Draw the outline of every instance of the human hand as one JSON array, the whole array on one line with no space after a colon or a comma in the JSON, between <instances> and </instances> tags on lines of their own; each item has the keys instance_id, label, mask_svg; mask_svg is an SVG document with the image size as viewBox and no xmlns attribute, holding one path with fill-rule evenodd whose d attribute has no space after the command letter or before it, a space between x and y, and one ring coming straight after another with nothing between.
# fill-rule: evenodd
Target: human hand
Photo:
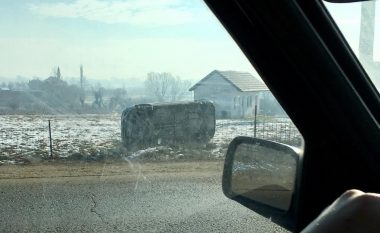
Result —
<instances>
[{"instance_id":1,"label":"human hand","mask_svg":"<svg viewBox=\"0 0 380 233\"><path fill-rule=\"evenodd\" d=\"M329 206L312 222L300 233L380 233L380 194L372 193L367 193L357 190L349 190L344 193Z\"/></svg>"}]
</instances>

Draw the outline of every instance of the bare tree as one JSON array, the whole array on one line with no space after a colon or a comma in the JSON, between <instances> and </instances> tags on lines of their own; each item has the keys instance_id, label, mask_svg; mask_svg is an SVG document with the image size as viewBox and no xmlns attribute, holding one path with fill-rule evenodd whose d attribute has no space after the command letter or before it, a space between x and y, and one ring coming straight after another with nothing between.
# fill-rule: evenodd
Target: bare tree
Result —
<instances>
[{"instance_id":1,"label":"bare tree","mask_svg":"<svg viewBox=\"0 0 380 233\"><path fill-rule=\"evenodd\" d=\"M154 97L157 101L161 102L166 101L177 101L182 99L190 87L191 83L187 80L181 80L179 76L175 77L170 73L165 72L161 73L152 72L147 74L147 78L145 81L145 87L147 92Z\"/></svg>"},{"instance_id":2,"label":"bare tree","mask_svg":"<svg viewBox=\"0 0 380 233\"><path fill-rule=\"evenodd\" d=\"M109 102L109 109L112 111L116 109L117 110L122 110L126 107L127 97L127 92L125 88L117 88L111 91L112 95Z\"/></svg>"},{"instance_id":3,"label":"bare tree","mask_svg":"<svg viewBox=\"0 0 380 233\"><path fill-rule=\"evenodd\" d=\"M185 95L188 91L191 86L191 82L188 80L181 80L180 77L177 76L175 79L174 77L170 86L170 89L171 101L177 101L182 100Z\"/></svg>"},{"instance_id":4,"label":"bare tree","mask_svg":"<svg viewBox=\"0 0 380 233\"><path fill-rule=\"evenodd\" d=\"M165 73L159 73L152 72L148 73L147 78L145 81L145 87L148 93L152 95L160 102L165 101L167 96L170 89L170 85L173 79L174 79L172 75L169 73L163 72Z\"/></svg>"},{"instance_id":5,"label":"bare tree","mask_svg":"<svg viewBox=\"0 0 380 233\"><path fill-rule=\"evenodd\" d=\"M104 91L105 89L99 85L98 84L98 88L94 89L93 88L94 99L95 99L93 103L93 106L97 106L99 108L103 107L104 103L103 102L103 97Z\"/></svg>"},{"instance_id":6,"label":"bare tree","mask_svg":"<svg viewBox=\"0 0 380 233\"><path fill-rule=\"evenodd\" d=\"M9 90L13 90L15 85L14 84L13 82L8 82L8 86L7 84Z\"/></svg>"}]
</instances>

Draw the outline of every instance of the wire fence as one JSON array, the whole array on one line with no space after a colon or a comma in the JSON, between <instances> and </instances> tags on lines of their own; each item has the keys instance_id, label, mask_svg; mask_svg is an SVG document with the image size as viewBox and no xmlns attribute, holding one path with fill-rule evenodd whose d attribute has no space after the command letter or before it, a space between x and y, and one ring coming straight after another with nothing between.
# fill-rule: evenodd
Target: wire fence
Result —
<instances>
[{"instance_id":1,"label":"wire fence","mask_svg":"<svg viewBox=\"0 0 380 233\"><path fill-rule=\"evenodd\" d=\"M69 115L35 116L23 115L25 116L0 116L0 160L10 160L14 158L19 158L36 159L50 156L48 126L48 120L51 119L52 148L53 155L61 157L66 157L73 154L92 155L114 154L121 153L122 149L119 145L120 137L120 120L119 116L109 115L77 115L73 116ZM283 118L259 115L256 119L256 125L254 119L221 119L216 120L215 136L207 143L209 145L204 148L192 149L194 153L203 154L211 154L210 156L220 157L224 156L228 146L232 139L238 136L244 136L255 137L274 141L298 147L301 147L303 142L301 135L289 118Z\"/></svg>"},{"instance_id":2,"label":"wire fence","mask_svg":"<svg viewBox=\"0 0 380 233\"><path fill-rule=\"evenodd\" d=\"M244 136L255 137L287 144L292 146L301 147L303 142L302 136L298 130L292 122L289 117L275 117L271 116L259 115L256 119L256 123L254 119L235 119L217 120L216 125L215 140L221 139L227 140L231 140L235 137L240 136Z\"/></svg>"}]
</instances>

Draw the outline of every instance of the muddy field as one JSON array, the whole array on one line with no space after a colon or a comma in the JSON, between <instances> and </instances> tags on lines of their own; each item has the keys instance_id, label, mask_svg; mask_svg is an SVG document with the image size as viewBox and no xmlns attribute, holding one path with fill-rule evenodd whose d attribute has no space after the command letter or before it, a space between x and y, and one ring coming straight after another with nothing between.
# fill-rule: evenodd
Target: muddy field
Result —
<instances>
[{"instance_id":1,"label":"muddy field","mask_svg":"<svg viewBox=\"0 0 380 233\"><path fill-rule=\"evenodd\" d=\"M111 159L116 159L134 161L145 160L152 161L185 160L217 160L223 158L229 143L235 136L254 136L254 124L252 120L217 120L215 134L210 142L190 147L178 146L159 146L137 151L130 151L121 145L120 127L120 115L116 114L110 115L28 115L6 115L0 116L0 164L15 164L36 163L46 160L50 156L49 147L48 120L51 120L53 154L56 159L96 161ZM271 118L266 119L261 118L256 127L256 137L283 142L297 146L301 144L300 134L289 120L278 120Z\"/></svg>"}]
</instances>

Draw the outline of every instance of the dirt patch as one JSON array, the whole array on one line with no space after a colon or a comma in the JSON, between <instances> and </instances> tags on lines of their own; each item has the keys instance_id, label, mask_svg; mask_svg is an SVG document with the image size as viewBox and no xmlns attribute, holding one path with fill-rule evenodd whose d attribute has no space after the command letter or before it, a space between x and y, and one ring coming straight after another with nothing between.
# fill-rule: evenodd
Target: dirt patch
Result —
<instances>
[{"instance_id":1,"label":"dirt patch","mask_svg":"<svg viewBox=\"0 0 380 233\"><path fill-rule=\"evenodd\" d=\"M15 165L6 165L0 166L0 179L13 179L36 178L72 177L97 176L101 177L116 176L138 176L142 174L149 175L169 174L168 173L179 175L180 174L191 173L195 174L200 173L206 173L219 174L221 175L223 167L223 161L211 161L189 162L157 162L153 163L129 162L106 162L102 163L98 162L58 162L48 162L41 164Z\"/></svg>"}]
</instances>

